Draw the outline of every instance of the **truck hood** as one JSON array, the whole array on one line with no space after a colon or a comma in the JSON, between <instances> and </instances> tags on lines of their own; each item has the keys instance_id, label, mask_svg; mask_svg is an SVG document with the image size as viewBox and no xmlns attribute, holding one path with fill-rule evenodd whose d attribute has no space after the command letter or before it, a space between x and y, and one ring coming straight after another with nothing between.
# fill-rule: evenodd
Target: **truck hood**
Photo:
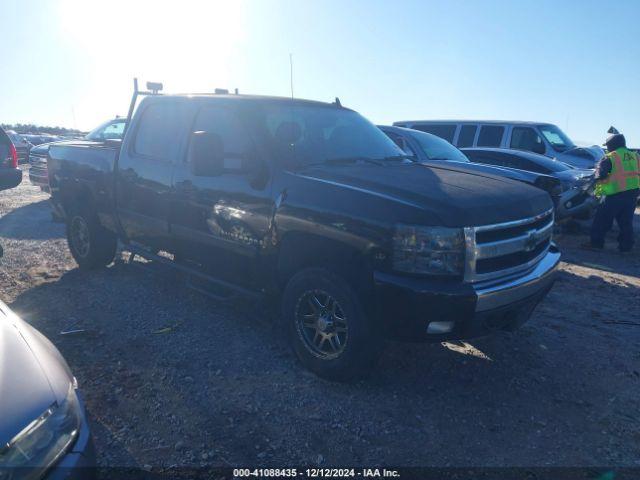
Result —
<instances>
[{"instance_id":1,"label":"truck hood","mask_svg":"<svg viewBox=\"0 0 640 480\"><path fill-rule=\"evenodd\" d=\"M449 162L442 166L445 166L464 173L475 173L484 176L499 177L516 180L530 184L534 184L535 180L544 175L533 172L513 168L468 162L469 163L461 162ZM436 166L442 162L438 161L434 163ZM427 165L432 164L429 161Z\"/></svg>"},{"instance_id":2,"label":"truck hood","mask_svg":"<svg viewBox=\"0 0 640 480\"><path fill-rule=\"evenodd\" d=\"M0 446L7 443L55 402L63 399L71 381L66 363L61 358L55 347L38 332L20 319L0 301Z\"/></svg>"},{"instance_id":3,"label":"truck hood","mask_svg":"<svg viewBox=\"0 0 640 480\"><path fill-rule=\"evenodd\" d=\"M342 166L315 166L297 174L348 189L356 190L366 195L380 196L397 203L427 211L430 217L439 219L439 226L458 227L483 225L511 221L533 216L543 212L553 207L551 200L546 192L519 182L487 173L471 172L460 166L447 164L440 165L412 163L389 163L383 166L364 164L358 164Z\"/></svg>"},{"instance_id":4,"label":"truck hood","mask_svg":"<svg viewBox=\"0 0 640 480\"><path fill-rule=\"evenodd\" d=\"M594 168L596 164L604 155L604 150L600 147L596 145L588 147L575 147L557 154L556 157L559 160L579 168L589 169Z\"/></svg>"}]
</instances>

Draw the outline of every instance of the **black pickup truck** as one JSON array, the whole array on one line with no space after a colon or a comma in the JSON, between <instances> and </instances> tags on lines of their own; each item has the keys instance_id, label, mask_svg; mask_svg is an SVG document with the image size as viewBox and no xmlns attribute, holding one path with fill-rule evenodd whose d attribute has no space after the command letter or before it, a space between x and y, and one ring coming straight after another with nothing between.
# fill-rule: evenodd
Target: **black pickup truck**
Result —
<instances>
[{"instance_id":1,"label":"black pickup truck","mask_svg":"<svg viewBox=\"0 0 640 480\"><path fill-rule=\"evenodd\" d=\"M49 176L54 212L66 220L69 247L80 268L104 267L113 261L118 239L129 249L153 258L159 250L173 254L176 266L202 274L228 288L275 296L281 303L283 321L297 356L306 367L326 378L345 381L360 376L374 365L385 338L415 341L439 341L483 335L501 329L514 329L528 319L536 305L552 286L560 255L552 241L553 205L547 192L489 174L469 173L462 164L423 165L409 159L385 134L357 113L336 103L232 94L192 95L146 95L130 118L123 141L82 141L50 146Z\"/></svg>"}]
</instances>

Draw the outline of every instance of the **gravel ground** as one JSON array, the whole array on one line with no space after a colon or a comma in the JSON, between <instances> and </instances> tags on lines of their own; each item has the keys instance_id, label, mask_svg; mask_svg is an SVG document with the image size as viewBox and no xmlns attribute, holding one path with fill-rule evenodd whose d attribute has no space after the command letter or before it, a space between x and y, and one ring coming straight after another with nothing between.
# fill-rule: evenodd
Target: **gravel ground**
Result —
<instances>
[{"instance_id":1,"label":"gravel ground","mask_svg":"<svg viewBox=\"0 0 640 480\"><path fill-rule=\"evenodd\" d=\"M20 187L0 193L0 243L5 247L0 269L2 299L55 343L72 367L87 401L100 465L159 467L171 465L212 466L356 465L449 466L640 466L640 263L638 251L624 257L614 251L613 235L607 251L601 253L578 250L583 235L557 236L565 257L559 281L528 323L518 331L465 342L429 345L415 344L390 344L373 376L355 385L330 384L303 370L290 353L267 306L242 300L216 302L187 288L183 280L169 268L136 262L132 266L119 261L104 271L80 273L67 250L63 226L51 222L47 196L25 179ZM62 336L61 330L85 329L84 333Z\"/></svg>"}]
</instances>

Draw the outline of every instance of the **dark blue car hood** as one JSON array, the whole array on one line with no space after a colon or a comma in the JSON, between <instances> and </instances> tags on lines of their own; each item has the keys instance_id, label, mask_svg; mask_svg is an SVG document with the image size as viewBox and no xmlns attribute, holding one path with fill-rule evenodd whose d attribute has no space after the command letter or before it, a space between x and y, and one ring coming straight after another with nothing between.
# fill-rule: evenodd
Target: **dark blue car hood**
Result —
<instances>
[{"instance_id":1,"label":"dark blue car hood","mask_svg":"<svg viewBox=\"0 0 640 480\"><path fill-rule=\"evenodd\" d=\"M482 225L516 220L536 215L553 207L547 193L534 187L496 175L486 173L472 172L464 167L447 163L440 165L411 163L413 164L390 164L383 166L360 164L341 166L321 166L307 169L297 173L307 178L331 183L335 186L356 191L364 195L371 195L381 197L396 203L399 207L403 205L422 210L432 218L438 218L441 226L456 227Z\"/></svg>"}]
</instances>

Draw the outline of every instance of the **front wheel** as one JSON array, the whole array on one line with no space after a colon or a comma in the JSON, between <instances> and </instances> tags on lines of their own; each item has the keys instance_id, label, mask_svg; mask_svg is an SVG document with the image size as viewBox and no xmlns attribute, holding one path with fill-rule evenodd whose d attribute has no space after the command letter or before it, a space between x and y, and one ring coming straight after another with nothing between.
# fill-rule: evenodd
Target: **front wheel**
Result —
<instances>
[{"instance_id":1,"label":"front wheel","mask_svg":"<svg viewBox=\"0 0 640 480\"><path fill-rule=\"evenodd\" d=\"M287 284L283 297L283 314L295 353L305 367L322 377L336 381L350 381L360 378L371 370L382 352L382 344L377 330L365 315L358 296L346 281L337 275L327 270L319 268L308 268L294 275Z\"/></svg>"},{"instance_id":2,"label":"front wheel","mask_svg":"<svg viewBox=\"0 0 640 480\"><path fill-rule=\"evenodd\" d=\"M68 217L66 229L68 246L73 257L81 269L94 269L103 267L111 263L114 259L117 248L117 236L105 228L100 224L96 214L88 208L72 211Z\"/></svg>"}]
</instances>

